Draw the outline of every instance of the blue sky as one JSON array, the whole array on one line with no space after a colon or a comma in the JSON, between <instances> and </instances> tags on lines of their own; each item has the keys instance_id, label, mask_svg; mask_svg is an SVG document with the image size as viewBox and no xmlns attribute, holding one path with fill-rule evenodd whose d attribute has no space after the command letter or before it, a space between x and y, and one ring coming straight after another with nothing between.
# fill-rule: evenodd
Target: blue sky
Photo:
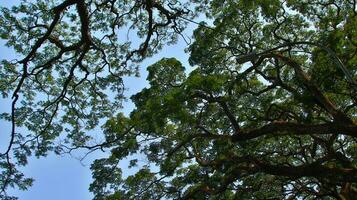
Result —
<instances>
[{"instance_id":1,"label":"blue sky","mask_svg":"<svg viewBox=\"0 0 357 200\"><path fill-rule=\"evenodd\" d=\"M34 185L27 191L12 190L8 193L19 197L19 200L45 200L49 199L53 200L92 199L92 194L87 190L91 181L91 172L89 168L91 163L95 159L107 155L104 153L94 152L84 162L85 166L76 158L69 155L59 156L52 154L46 157L38 159L31 157L28 165L23 168L23 171L27 177L31 177L35 179ZM139 91L147 85L146 78L147 74L146 69L147 66L154 63L163 57L175 57L187 66L188 55L183 52L186 45L182 39L175 45L166 47L158 54L151 58L145 60L141 65L141 78L129 77L124 79L126 85L129 89L126 93L127 97ZM3 152L7 145L10 134L10 124L4 121L0 121L1 132L0 133L0 152ZM0 41L0 60L5 59L14 58L15 54L9 49L4 46L4 41ZM0 113L10 110L11 103L10 99L4 99L0 98ZM19 0L0 0L0 6L8 7L19 2ZM125 102L124 109L120 112L129 113L134 107L131 102ZM124 173L129 170L126 169L127 164L124 160L120 165ZM189 30L192 30L192 26Z\"/></svg>"}]
</instances>

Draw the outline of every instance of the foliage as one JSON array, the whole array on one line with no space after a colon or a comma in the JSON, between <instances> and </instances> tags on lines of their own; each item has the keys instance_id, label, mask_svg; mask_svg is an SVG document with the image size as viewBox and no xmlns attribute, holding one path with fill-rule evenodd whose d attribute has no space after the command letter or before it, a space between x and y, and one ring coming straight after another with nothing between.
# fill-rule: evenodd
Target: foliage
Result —
<instances>
[{"instance_id":1,"label":"foliage","mask_svg":"<svg viewBox=\"0 0 357 200\"><path fill-rule=\"evenodd\" d=\"M108 0L39 0L29 1L23 0L20 4L11 8L1 8L0 17L0 38L6 41L6 45L16 51L16 60L2 60L0 71L0 92L3 98L12 98L11 112L1 114L1 119L10 121L12 125L9 145L0 156L1 167L0 194L5 195L7 187L16 185L24 189L31 184L30 179L25 179L14 167L27 164L27 157L31 155L40 156L46 156L49 150L61 153L77 148L87 147L91 143L92 137L88 132L98 126L101 120L105 120L121 109L124 88L123 77L128 76L138 75L138 64L146 57L151 56L168 43L174 43L186 24L179 16L193 16L188 11L188 4L166 0L158 2L154 1Z\"/></svg>"},{"instance_id":2,"label":"foliage","mask_svg":"<svg viewBox=\"0 0 357 200\"><path fill-rule=\"evenodd\" d=\"M105 143L89 146L86 142L89 138L78 128L68 135L73 143L73 149L83 147L91 150L108 148L112 151L110 157L96 160L92 165L94 181L90 187L96 199L301 199L354 199L357 194L357 117L356 81L357 67L357 17L356 2L341 0L336 1L322 0L254 0L227 0L193 1L196 11L203 12L214 22L212 27L203 21L194 32L194 42L189 46L190 64L196 68L188 75L180 62L173 58L165 58L148 67L150 87L131 97L137 108L127 117L120 113L108 120L104 127ZM83 109L97 120L106 116L105 111L114 108L109 100L98 103L103 107L93 108L96 103L86 102L97 95L85 84L97 76L94 69L82 83L77 71L83 68L95 69L102 50L108 53L107 59L121 58L114 63L119 63L124 59L124 66L106 62L105 67L117 66L119 80L126 73L127 55L131 61L141 61L143 49L156 47L155 43L144 42L137 50L130 51L126 45L117 48L118 40L97 48L93 44L104 42L95 38L95 30L107 32L113 19L108 19L98 11L116 1L93 4L99 9L88 30L93 30L88 45L85 38L76 39L84 46L73 51L74 64L82 54L86 60L83 65L65 65L67 61L51 63L50 68L43 64L48 58L42 55L55 56L61 49L55 41L47 51L45 45L35 54L23 51L26 38L10 39L8 43L24 55L31 55L28 60L18 62L26 68L27 62L31 62L30 68L40 72L29 77L19 74L18 66L6 61L1 73L6 83L1 85L4 96L12 90L16 94L21 90L24 100L24 107L14 109L20 114L5 116L14 122L14 115L18 125L23 124L47 145L42 151L33 145L20 147L20 155L33 152L46 153L64 126L51 121L55 117L46 117L48 112L57 113L53 106L63 106L67 109L60 123L69 123L65 119L71 120L74 127L78 126L76 119L92 120L69 106L73 104L90 106ZM141 1L137 11L135 5L123 22L133 22L141 34L150 35L150 27L156 28L158 35L173 36L166 32L185 12L172 7L180 3L175 1L149 1ZM77 43L72 26L77 27L84 38L83 27L85 21L78 19L79 27L72 22L60 30L64 43ZM37 101L38 90L30 90L35 86L55 79L54 83L44 88L54 90L47 102ZM130 165L138 169L137 173L124 178L119 162L134 155ZM115 78L107 80L111 73L106 73L97 84L103 94L108 86L117 82ZM152 25L150 8L155 9L167 24ZM15 24L20 21L4 9L1 20ZM23 29L19 26L11 32L11 25L0 29L6 40L6 31L15 34ZM63 71L71 74L68 85L63 77L49 73L50 69L59 74ZM39 19L50 21L56 19L56 11L52 18L43 11ZM46 124L50 118L51 128L32 128L31 124ZM36 113L36 107L44 109L39 115L20 116L21 113ZM135 13L143 11L144 21L135 21ZM20 77L11 82L11 72ZM22 179L11 178L12 183L21 183ZM118 7L132 5L124 0ZM70 97L60 95L63 87ZM75 3L80 17L79 7L87 4ZM47 76L36 82L36 76ZM123 49L119 52L112 53L112 49ZM156 51L148 49L149 55ZM45 39L51 44L50 36ZM77 104L77 97L83 102ZM32 5L40 6L40 1ZM68 10L68 14L77 12ZM25 23L25 17L20 22ZM162 8L171 10L166 12Z\"/></svg>"},{"instance_id":3,"label":"foliage","mask_svg":"<svg viewBox=\"0 0 357 200\"><path fill-rule=\"evenodd\" d=\"M346 1L336 1L330 4L318 1L210 1L208 13L214 19L212 28L202 23L194 32L195 41L189 48L191 65L197 67L188 75L179 62L172 58L165 58L148 68L150 86L132 97L136 107L128 119L128 123L134 127L130 134L135 135L137 145L133 146L129 154L117 156L113 153L110 158L119 161L134 153L145 159L143 168L133 175L123 179L120 190L111 190L117 183L106 182L108 190L100 192L92 183L92 189L96 194L96 199L298 199L352 199L357 195L356 136L356 82L345 76L344 70L356 77L356 26L352 25L357 21L355 5ZM113 129L108 126L104 128L106 134L114 134ZM93 164L94 173L101 170L103 166Z\"/></svg>"}]
</instances>

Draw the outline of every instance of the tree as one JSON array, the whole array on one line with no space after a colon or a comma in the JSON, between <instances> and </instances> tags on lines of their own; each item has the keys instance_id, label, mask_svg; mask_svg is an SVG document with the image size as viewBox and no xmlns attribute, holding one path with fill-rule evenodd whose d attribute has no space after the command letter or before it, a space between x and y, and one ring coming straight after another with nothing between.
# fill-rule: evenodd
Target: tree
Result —
<instances>
[{"instance_id":1,"label":"tree","mask_svg":"<svg viewBox=\"0 0 357 200\"><path fill-rule=\"evenodd\" d=\"M213 27L201 22L194 33L194 42L189 46L190 64L196 68L188 75L180 62L173 58L165 58L148 68L150 86L132 97L136 107L129 117L119 114L106 122L104 129L105 143L87 147L85 142L72 145L89 149L108 148L112 152L108 158L96 160L92 165L94 182L89 186L96 199L300 199L354 199L357 195L357 117L357 85L355 80L357 71L357 13L355 1L287 0L223 1L198 1L197 11L205 10L208 18L212 19ZM130 165L139 169L133 176L123 177L118 162L131 155L137 155ZM76 130L74 136L80 135Z\"/></svg>"},{"instance_id":2,"label":"tree","mask_svg":"<svg viewBox=\"0 0 357 200\"><path fill-rule=\"evenodd\" d=\"M211 1L209 12L214 19L212 28L202 24L194 33L195 42L189 47L191 65L197 66L195 70L187 75L179 61L172 58L162 60L148 68L150 87L131 97L137 107L127 119L121 115L107 122L105 133L107 137L121 142L116 143L109 158L98 160L92 166L96 180L90 188L96 195L96 199L281 199L355 199L357 194L356 143L357 130L356 121L356 98L355 81L344 74L344 70L356 78L356 11L354 2L340 1L332 3L317 1ZM148 162L135 174L124 179L111 177L112 172L121 173L116 165L122 158L134 153L142 155Z\"/></svg>"},{"instance_id":3,"label":"tree","mask_svg":"<svg viewBox=\"0 0 357 200\"><path fill-rule=\"evenodd\" d=\"M16 51L18 60L2 60L0 71L0 91L3 98L12 98L12 104L11 112L2 114L1 119L10 121L12 125L8 147L0 155L0 198L6 198L6 187L16 185L21 189L25 189L32 183L31 179L24 178L23 174L17 170L16 166L26 165L28 155L44 156L50 151L61 153L69 149L87 146L92 137L86 133L97 126L100 120L113 116L113 110L120 110L124 88L122 77L126 76L137 75L139 62L158 51L165 43L174 43L186 24L179 16L193 16L192 12L188 12L188 4L168 0L161 1L145 0L141 1L121 0L45 0L27 1L23 0L20 5L10 8L1 8L0 21L0 35L7 45ZM58 144L60 139L65 141Z\"/></svg>"}]
</instances>

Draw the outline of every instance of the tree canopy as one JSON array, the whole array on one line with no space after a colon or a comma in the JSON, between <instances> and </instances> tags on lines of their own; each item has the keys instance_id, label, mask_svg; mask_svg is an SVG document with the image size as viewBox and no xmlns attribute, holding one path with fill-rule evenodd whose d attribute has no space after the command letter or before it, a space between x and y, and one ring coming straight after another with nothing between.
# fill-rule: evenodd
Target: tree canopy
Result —
<instances>
[{"instance_id":1,"label":"tree canopy","mask_svg":"<svg viewBox=\"0 0 357 200\"><path fill-rule=\"evenodd\" d=\"M1 155L1 198L7 198L5 188L16 185L24 190L31 185L31 179L26 179L15 167L26 164L26 158L32 154L42 156L51 150L60 153L81 148L91 150L110 149L110 157L95 160L91 167L94 180L89 189L97 200L108 199L354 199L357 195L357 17L356 1L351 0L236 0L166 1L150 0L136 1L96 0L86 1L82 0L46 1L37 0L34 4L25 2L11 9L2 8L0 36L24 58L13 61L2 60L0 89L3 97L12 96L12 112L1 116L12 122L11 139L7 151ZM139 61L155 53L165 44L175 42L187 23L197 23L192 19L200 13L205 13L207 22L200 22L187 49L193 71L188 74L180 61L174 58L164 58L147 68L149 86L131 97L136 107L129 117L119 113L113 116L113 110L119 110L123 97L123 76L136 74ZM100 120L108 118L103 129L104 143L90 145L91 136L86 133L97 126ZM131 176L123 177L119 161L133 157L129 164L138 171ZM136 32L143 41L136 45L125 39L127 30ZM65 136L66 145L56 146L55 140ZM110 89L115 92L116 97L112 99L108 94ZM16 131L20 126L26 127L27 131Z\"/></svg>"}]
</instances>

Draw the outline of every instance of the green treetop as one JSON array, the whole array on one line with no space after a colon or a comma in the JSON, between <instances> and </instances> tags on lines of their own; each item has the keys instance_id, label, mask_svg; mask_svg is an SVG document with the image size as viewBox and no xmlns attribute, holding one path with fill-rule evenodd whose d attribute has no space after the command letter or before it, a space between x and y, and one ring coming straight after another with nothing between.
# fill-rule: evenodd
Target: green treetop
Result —
<instances>
[{"instance_id":1,"label":"green treetop","mask_svg":"<svg viewBox=\"0 0 357 200\"><path fill-rule=\"evenodd\" d=\"M94 161L92 168L94 181L89 187L97 200L108 199L287 199L354 199L357 195L357 87L356 83L357 65L357 13L355 1L305 0L268 0L231 0L225 1L219 0L205 1L201 0L188 7L198 12L204 12L212 24L202 21L194 32L193 41L188 48L190 64L196 68L188 74L180 62L174 58L165 58L148 67L149 74L147 79L151 85L131 97L136 107L129 117L119 114L109 119L103 127L105 142L94 146L87 146L85 135L77 129L69 135L73 142L73 148L110 149L110 157ZM177 1L149 1L143 1L161 13L153 14L173 22L179 19L195 22L185 16L185 12L171 6ZM86 81L73 82L81 73L73 72L72 88L83 87L82 92L89 96L78 96L72 89L65 93L74 97L61 99L61 106L69 106L78 98L83 101L95 97L93 93L87 93ZM135 174L124 178L119 162L130 155L130 166L137 169ZM48 146L57 135L39 131L38 125L31 130L37 134ZM31 93L24 103L35 101L38 93L24 86L20 89L26 94ZM86 107L99 120L106 109ZM74 111L70 116L74 127L79 126L75 119L82 115ZM6 73L20 73L19 69L9 63ZM44 102L35 106L47 109L55 104ZM66 86L66 79L46 89ZM56 71L56 64L49 65L58 74L63 63L59 62ZM20 117L15 119L26 126L31 123ZM87 49L83 47L75 51L79 57ZM37 59L44 52L45 48L32 56ZM44 76L51 69L45 68L38 73ZM4 92L15 90L8 84L0 87L8 88ZM32 119L48 120L43 114ZM97 66L89 61L85 68ZM111 101L104 101L100 105L109 106ZM144 44L139 47L152 47L153 43ZM103 47L104 52L116 42ZM22 183L20 179L10 179L15 183ZM28 104L25 108L30 109L36 105ZM22 79L10 83L18 85ZM104 30L109 27L99 23ZM159 8L171 8L167 12ZM28 149L20 146L20 152ZM54 74L53 79L62 77ZM75 40L71 35L67 40ZM52 49L47 54L57 52ZM36 148L28 150L38 152ZM116 53L112 56L123 55Z\"/></svg>"}]
</instances>

